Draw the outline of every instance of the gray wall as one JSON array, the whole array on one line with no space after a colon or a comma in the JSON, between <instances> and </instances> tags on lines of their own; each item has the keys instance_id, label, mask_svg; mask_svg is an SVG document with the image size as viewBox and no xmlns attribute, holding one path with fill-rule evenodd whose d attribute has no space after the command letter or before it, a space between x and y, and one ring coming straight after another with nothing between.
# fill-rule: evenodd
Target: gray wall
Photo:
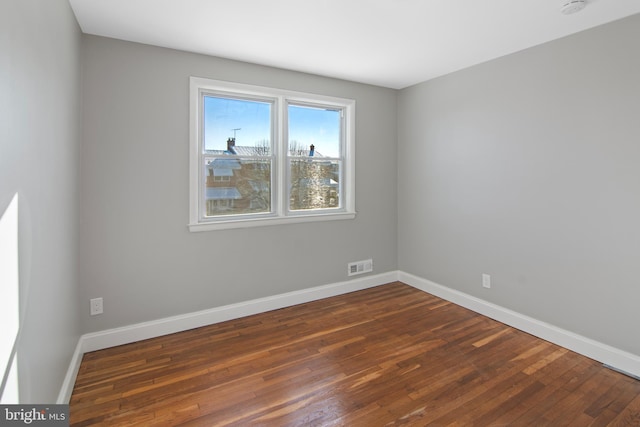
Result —
<instances>
[{"instance_id":1,"label":"gray wall","mask_svg":"<svg viewBox=\"0 0 640 427\"><path fill-rule=\"evenodd\" d=\"M346 262L373 257L376 273L400 269L640 355L636 327L640 322L637 264L640 257L640 80L640 15L398 91L92 36L82 37L66 0L5 0L0 3L0 208L3 212L16 191L20 198L20 290L22 319L19 352L21 402L54 402L80 334L345 280ZM192 75L357 99L356 220L195 233L188 233L188 77ZM89 317L88 298L105 297L105 315ZM480 273L492 274L492 290L481 288ZM79 149L80 100L83 104L83 146Z\"/></svg>"},{"instance_id":2,"label":"gray wall","mask_svg":"<svg viewBox=\"0 0 640 427\"><path fill-rule=\"evenodd\" d=\"M91 332L346 280L347 262L374 258L374 273L393 271L397 268L396 90L387 89L93 36L84 36L83 41L83 141L81 160L81 214L80 241L81 319L83 332ZM189 147L188 84L191 75L356 99L356 207L358 214L356 220L336 221L195 233L188 232L188 161ZM89 317L88 298L103 297L105 314Z\"/></svg>"},{"instance_id":3,"label":"gray wall","mask_svg":"<svg viewBox=\"0 0 640 427\"><path fill-rule=\"evenodd\" d=\"M402 90L398 99L399 228L399 269L489 301L627 351L640 355L638 328L640 324L640 114L640 14L626 19L571 36ZM492 274L492 289L481 288L481 273Z\"/></svg>"},{"instance_id":4,"label":"gray wall","mask_svg":"<svg viewBox=\"0 0 640 427\"><path fill-rule=\"evenodd\" d=\"M21 329L18 350L20 401L24 403L55 403L79 336L77 313L77 238L78 205L77 188L79 127L80 32L67 0L1 0L0 8L0 216L4 211L14 194L19 193L19 256Z\"/></svg>"}]
</instances>

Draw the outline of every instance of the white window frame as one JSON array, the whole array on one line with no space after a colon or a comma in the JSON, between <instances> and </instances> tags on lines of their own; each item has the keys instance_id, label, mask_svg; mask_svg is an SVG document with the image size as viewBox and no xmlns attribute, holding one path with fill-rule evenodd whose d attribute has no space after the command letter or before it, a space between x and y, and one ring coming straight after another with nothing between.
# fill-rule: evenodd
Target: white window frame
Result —
<instances>
[{"instance_id":1,"label":"white window frame","mask_svg":"<svg viewBox=\"0 0 640 427\"><path fill-rule=\"evenodd\" d=\"M194 232L306 222L353 219L356 215L355 208L355 100L230 82L190 76L190 166L189 175L190 213L189 230ZM273 104L272 118L273 124L273 148L274 162L272 166L272 213L227 215L209 218L202 215L203 209L202 197L204 181L204 158L202 117L203 113L202 100L205 93L221 94L233 97L259 98L272 100ZM289 103L322 106L339 109L343 112L342 157L340 191L341 206L337 208L315 209L296 211L289 211L287 166L288 146L287 123L287 108Z\"/></svg>"}]
</instances>

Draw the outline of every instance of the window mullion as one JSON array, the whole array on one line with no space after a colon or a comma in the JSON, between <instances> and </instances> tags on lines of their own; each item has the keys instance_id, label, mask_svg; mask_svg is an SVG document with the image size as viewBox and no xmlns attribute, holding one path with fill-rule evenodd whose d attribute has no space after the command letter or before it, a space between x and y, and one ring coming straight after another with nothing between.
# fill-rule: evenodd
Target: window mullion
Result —
<instances>
[{"instance_id":1,"label":"window mullion","mask_svg":"<svg viewBox=\"0 0 640 427\"><path fill-rule=\"evenodd\" d=\"M199 221L204 218L205 195L204 197L205 189L205 180L204 155L204 94L198 89L198 104L197 139L197 169L198 173L197 196L197 220Z\"/></svg>"},{"instance_id":2,"label":"window mullion","mask_svg":"<svg viewBox=\"0 0 640 427\"><path fill-rule=\"evenodd\" d=\"M288 173L287 172L287 148L288 132L287 128L286 99L281 96L278 99L277 115L278 119L276 142L276 150L277 172L276 176L277 182L277 202L278 216L286 216L287 212L288 189L287 184Z\"/></svg>"}]
</instances>

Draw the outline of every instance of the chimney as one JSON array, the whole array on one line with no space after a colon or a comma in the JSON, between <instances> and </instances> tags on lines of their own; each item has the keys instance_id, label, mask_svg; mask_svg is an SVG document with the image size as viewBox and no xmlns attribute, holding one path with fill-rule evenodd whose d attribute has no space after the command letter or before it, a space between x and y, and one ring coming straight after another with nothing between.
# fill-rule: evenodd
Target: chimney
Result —
<instances>
[{"instance_id":1,"label":"chimney","mask_svg":"<svg viewBox=\"0 0 640 427\"><path fill-rule=\"evenodd\" d=\"M237 154L236 150L235 149L235 138L228 138L227 143L227 151L232 154Z\"/></svg>"},{"instance_id":2,"label":"chimney","mask_svg":"<svg viewBox=\"0 0 640 427\"><path fill-rule=\"evenodd\" d=\"M314 156L315 148L316 147L312 144L311 143L309 154L310 157Z\"/></svg>"}]
</instances>

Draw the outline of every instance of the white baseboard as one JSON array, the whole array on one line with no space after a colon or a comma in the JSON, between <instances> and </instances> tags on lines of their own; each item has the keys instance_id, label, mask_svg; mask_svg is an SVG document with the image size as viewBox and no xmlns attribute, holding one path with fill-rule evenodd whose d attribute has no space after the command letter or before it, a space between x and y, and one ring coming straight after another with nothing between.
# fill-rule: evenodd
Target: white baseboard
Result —
<instances>
[{"instance_id":1,"label":"white baseboard","mask_svg":"<svg viewBox=\"0 0 640 427\"><path fill-rule=\"evenodd\" d=\"M352 280L271 296L190 313L93 333L86 334L81 337L83 353L120 345L204 326L277 309L377 286L397 280L397 272L393 272L363 277Z\"/></svg>"},{"instance_id":2,"label":"white baseboard","mask_svg":"<svg viewBox=\"0 0 640 427\"><path fill-rule=\"evenodd\" d=\"M527 316L461 292L404 272L398 272L398 280L413 287L441 298L540 338L558 345L600 362L622 372L636 377L640 377L640 356L621 350Z\"/></svg>"},{"instance_id":3,"label":"white baseboard","mask_svg":"<svg viewBox=\"0 0 640 427\"><path fill-rule=\"evenodd\" d=\"M82 350L82 337L78 343L72 356L71 362L66 374L59 394L56 403L59 404L68 404L73 390L84 352Z\"/></svg>"},{"instance_id":4,"label":"white baseboard","mask_svg":"<svg viewBox=\"0 0 640 427\"><path fill-rule=\"evenodd\" d=\"M397 270L386 273L367 276L346 281L247 301L195 312L88 334L81 336L66 376L58 398L58 403L68 403L70 398L83 354L89 352L187 330L295 305L365 289L397 281Z\"/></svg>"},{"instance_id":5,"label":"white baseboard","mask_svg":"<svg viewBox=\"0 0 640 427\"><path fill-rule=\"evenodd\" d=\"M223 306L210 309L83 335L79 340L58 398L58 403L68 403L70 398L81 361L84 353L191 329L303 303L365 289L393 282L398 280L415 288L451 302L568 349L603 363L617 370L636 376L640 376L640 356L632 354L516 312L422 278L400 271L395 271L346 281Z\"/></svg>"}]
</instances>

